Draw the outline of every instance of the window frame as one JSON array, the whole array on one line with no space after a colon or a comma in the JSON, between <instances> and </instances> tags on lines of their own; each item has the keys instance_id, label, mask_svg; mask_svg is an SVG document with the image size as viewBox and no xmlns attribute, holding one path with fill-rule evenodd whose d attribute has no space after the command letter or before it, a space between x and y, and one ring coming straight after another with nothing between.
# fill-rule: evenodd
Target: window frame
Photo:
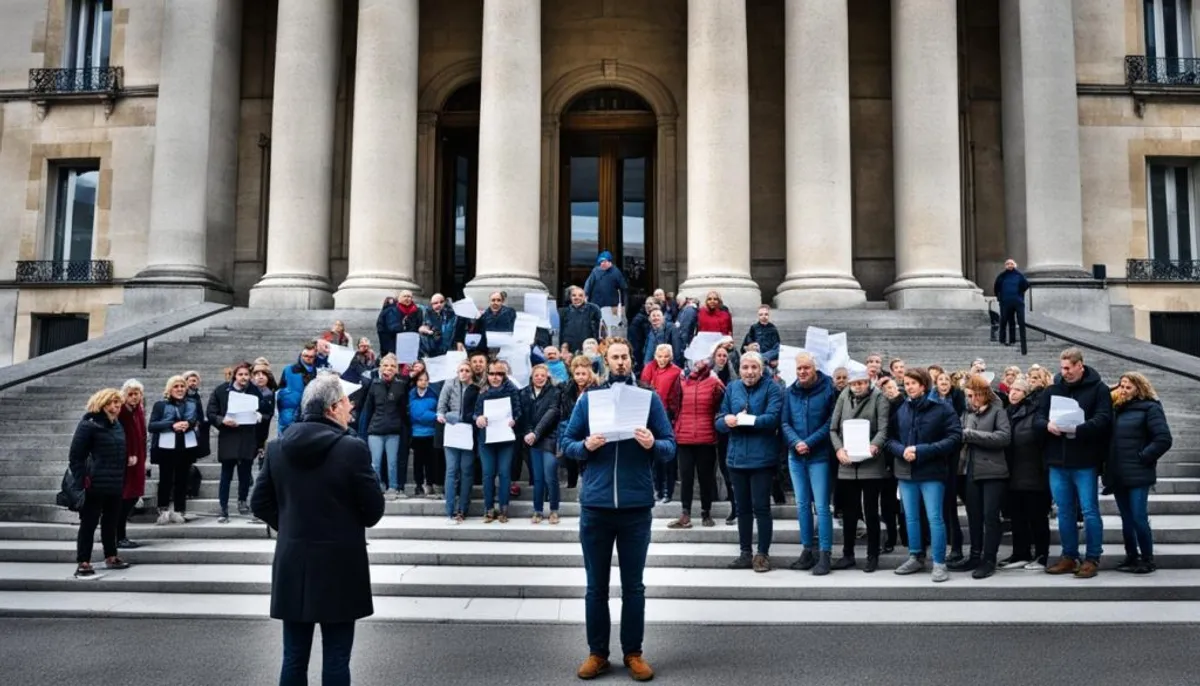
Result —
<instances>
[{"instance_id":1,"label":"window frame","mask_svg":"<svg viewBox=\"0 0 1200 686\"><path fill-rule=\"evenodd\" d=\"M1144 0L1144 38L1146 45L1145 53L1148 59L1165 59L1169 60L1197 58L1197 36L1200 32L1194 0ZM1164 8L1168 4L1176 9L1177 32L1172 41L1167 41ZM1187 14L1186 21L1178 21L1179 14ZM1167 48L1174 48L1175 54L1169 56Z\"/></svg>"},{"instance_id":2,"label":"window frame","mask_svg":"<svg viewBox=\"0 0 1200 686\"><path fill-rule=\"evenodd\" d=\"M1200 159L1182 157L1147 157L1146 162L1146 199L1148 254L1149 259L1157 261L1200 261L1200 250L1197 243L1200 232L1200 222L1197 217L1197 200L1200 196ZM1189 249L1187 257L1181 257L1179 245L1181 236L1178 206L1179 191L1178 171L1182 167L1187 173L1187 202ZM1167 174L1164 179L1164 211L1167 227L1156 226L1153 188L1155 167L1165 168ZM1168 255L1160 255L1156 249L1156 231L1166 231Z\"/></svg>"},{"instance_id":3,"label":"window frame","mask_svg":"<svg viewBox=\"0 0 1200 686\"><path fill-rule=\"evenodd\" d=\"M52 162L48 176L46 227L42 253L43 258L54 262L63 263L94 260L95 242L99 217L98 205L100 182L100 160L66 160ZM87 255L81 258L71 254L74 241L75 226L74 217L78 180L81 173L96 173L96 196L93 201L93 210L91 232Z\"/></svg>"},{"instance_id":4,"label":"window frame","mask_svg":"<svg viewBox=\"0 0 1200 686\"><path fill-rule=\"evenodd\" d=\"M109 0L67 0L67 24L65 33L67 38L64 45L63 67L75 69L103 68L110 66L111 54L113 2Z\"/></svg>"}]
</instances>

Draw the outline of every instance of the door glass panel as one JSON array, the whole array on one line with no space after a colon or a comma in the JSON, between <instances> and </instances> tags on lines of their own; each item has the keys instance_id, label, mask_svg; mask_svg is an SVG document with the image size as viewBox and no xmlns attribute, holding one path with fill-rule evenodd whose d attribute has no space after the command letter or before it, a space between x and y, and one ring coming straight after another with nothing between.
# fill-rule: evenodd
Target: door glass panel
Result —
<instances>
[{"instance_id":1,"label":"door glass panel","mask_svg":"<svg viewBox=\"0 0 1200 686\"><path fill-rule=\"evenodd\" d=\"M468 223L470 180L470 160L464 155L458 155L454 158L453 211L454 236L453 269L455 283L462 284L467 282L468 257Z\"/></svg>"},{"instance_id":2,"label":"door glass panel","mask_svg":"<svg viewBox=\"0 0 1200 686\"><path fill-rule=\"evenodd\" d=\"M569 267L591 267L600 251L599 219L600 215L599 180L600 158L591 156L572 156L569 161L570 194L569 198L570 220L570 232Z\"/></svg>"},{"instance_id":3,"label":"door glass panel","mask_svg":"<svg viewBox=\"0 0 1200 686\"><path fill-rule=\"evenodd\" d=\"M619 200L619 216L622 245L622 270L630 284L632 301L637 302L634 296L640 296L644 299L647 287L646 232L645 218L646 210L646 157L634 157L621 160L621 184Z\"/></svg>"}]
</instances>

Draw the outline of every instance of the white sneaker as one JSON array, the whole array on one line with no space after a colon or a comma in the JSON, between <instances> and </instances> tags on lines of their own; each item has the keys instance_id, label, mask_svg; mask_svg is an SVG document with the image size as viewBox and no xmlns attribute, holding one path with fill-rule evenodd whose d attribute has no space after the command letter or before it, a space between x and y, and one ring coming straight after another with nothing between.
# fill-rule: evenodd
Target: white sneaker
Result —
<instances>
[{"instance_id":1,"label":"white sneaker","mask_svg":"<svg viewBox=\"0 0 1200 686\"><path fill-rule=\"evenodd\" d=\"M173 511L169 511L169 522L175 524L184 524L186 520L183 514Z\"/></svg>"},{"instance_id":2,"label":"white sneaker","mask_svg":"<svg viewBox=\"0 0 1200 686\"><path fill-rule=\"evenodd\" d=\"M1044 558L1039 558L1024 565L1023 569L1026 571L1045 571L1046 566Z\"/></svg>"},{"instance_id":3,"label":"white sneaker","mask_svg":"<svg viewBox=\"0 0 1200 686\"><path fill-rule=\"evenodd\" d=\"M163 510L165 511L160 512L158 517L155 523L160 526L170 524L170 512Z\"/></svg>"},{"instance_id":4,"label":"white sneaker","mask_svg":"<svg viewBox=\"0 0 1200 686\"><path fill-rule=\"evenodd\" d=\"M385 492L384 496L386 500L393 501L397 499L397 491L394 489L389 489Z\"/></svg>"},{"instance_id":5,"label":"white sneaker","mask_svg":"<svg viewBox=\"0 0 1200 686\"><path fill-rule=\"evenodd\" d=\"M948 570L945 564L940 564L934 563L931 575L932 581L938 583L948 581L950 577Z\"/></svg>"}]
</instances>

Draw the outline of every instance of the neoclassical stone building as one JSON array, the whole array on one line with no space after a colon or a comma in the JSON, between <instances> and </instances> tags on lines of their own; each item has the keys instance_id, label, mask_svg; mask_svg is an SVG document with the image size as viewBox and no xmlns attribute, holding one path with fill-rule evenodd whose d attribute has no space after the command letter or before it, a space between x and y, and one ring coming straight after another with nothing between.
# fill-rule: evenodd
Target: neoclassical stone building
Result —
<instances>
[{"instance_id":1,"label":"neoclassical stone building","mask_svg":"<svg viewBox=\"0 0 1200 686\"><path fill-rule=\"evenodd\" d=\"M1197 295L1197 160L1200 154L1200 63L1195 59L1198 19L1184 0L17 0L0 7L0 358L14 360L189 302L214 299L263 308L373 307L399 288L450 294L550 289L582 282L600 250L612 250L639 295L657 286L691 293L716 288L735 306L768 301L790 308L854 307L880 300L898 308L979 308L1005 258L1013 256L1036 282L1032 308L1092 326L1150 338L1200 305Z\"/></svg>"}]
</instances>

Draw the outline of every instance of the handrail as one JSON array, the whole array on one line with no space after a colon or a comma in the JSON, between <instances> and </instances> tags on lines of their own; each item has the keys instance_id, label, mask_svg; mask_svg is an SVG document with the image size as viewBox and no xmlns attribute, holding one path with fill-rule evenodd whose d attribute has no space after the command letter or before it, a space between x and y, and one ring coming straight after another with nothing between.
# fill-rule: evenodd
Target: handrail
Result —
<instances>
[{"instance_id":1,"label":"handrail","mask_svg":"<svg viewBox=\"0 0 1200 686\"><path fill-rule=\"evenodd\" d=\"M146 369L148 362L148 343L152 339L233 309L232 305L217 303L202 303L127 326L99 337L0 369L0 391L121 351L140 343L142 347L142 368Z\"/></svg>"}]
</instances>

